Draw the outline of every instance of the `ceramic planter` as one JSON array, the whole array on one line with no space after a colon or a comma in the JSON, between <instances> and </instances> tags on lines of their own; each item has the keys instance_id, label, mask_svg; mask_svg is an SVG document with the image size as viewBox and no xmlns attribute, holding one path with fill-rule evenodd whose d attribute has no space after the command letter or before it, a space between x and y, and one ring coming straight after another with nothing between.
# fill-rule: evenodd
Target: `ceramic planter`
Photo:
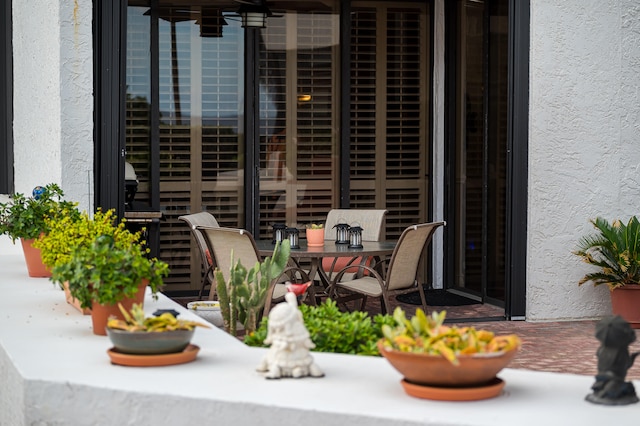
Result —
<instances>
[{"instance_id":1,"label":"ceramic planter","mask_svg":"<svg viewBox=\"0 0 640 426\"><path fill-rule=\"evenodd\" d=\"M87 308L82 308L80 302L71 295L68 284L68 280L63 283L63 288L65 296L66 301L72 306L79 311L84 315L90 315L91 313L91 309Z\"/></svg>"},{"instance_id":2,"label":"ceramic planter","mask_svg":"<svg viewBox=\"0 0 640 426\"><path fill-rule=\"evenodd\" d=\"M159 332L131 331L107 328L106 331L115 349L121 353L130 354L152 355L174 353L182 352L189 344L196 329L183 329Z\"/></svg>"},{"instance_id":3,"label":"ceramic planter","mask_svg":"<svg viewBox=\"0 0 640 426\"><path fill-rule=\"evenodd\" d=\"M611 291L611 296L612 310L614 315L619 315L629 323L633 329L640 329L640 285L624 285L626 286L619 287Z\"/></svg>"},{"instance_id":4,"label":"ceramic planter","mask_svg":"<svg viewBox=\"0 0 640 426\"><path fill-rule=\"evenodd\" d=\"M324 245L324 229L323 228L319 229L307 229L306 232L307 245L311 247L319 247Z\"/></svg>"},{"instance_id":5,"label":"ceramic planter","mask_svg":"<svg viewBox=\"0 0 640 426\"><path fill-rule=\"evenodd\" d=\"M110 316L113 316L119 319L124 319L117 303L113 305L104 305L94 302L91 308L92 325L94 334L99 335L107 335L106 330L107 321ZM134 303L135 304L143 304L148 280L143 280L139 287L137 294L134 298L126 298L119 302L126 311L130 311Z\"/></svg>"},{"instance_id":6,"label":"ceramic planter","mask_svg":"<svg viewBox=\"0 0 640 426\"><path fill-rule=\"evenodd\" d=\"M411 353L385 348L381 339L378 343L379 351L396 370L402 374L404 378L401 383L406 393L414 397L438 400L473 400L484 399L498 396L504 386L504 382L496 376L516 355L517 349L493 353L482 353L470 355L457 355L459 365L455 365L443 357L436 355Z\"/></svg>"},{"instance_id":7,"label":"ceramic planter","mask_svg":"<svg viewBox=\"0 0 640 426\"><path fill-rule=\"evenodd\" d=\"M21 238L21 242L29 277L41 277L46 278L51 277L51 270L46 267L42 262L41 254L41 250L32 246L34 239L25 240Z\"/></svg>"}]
</instances>

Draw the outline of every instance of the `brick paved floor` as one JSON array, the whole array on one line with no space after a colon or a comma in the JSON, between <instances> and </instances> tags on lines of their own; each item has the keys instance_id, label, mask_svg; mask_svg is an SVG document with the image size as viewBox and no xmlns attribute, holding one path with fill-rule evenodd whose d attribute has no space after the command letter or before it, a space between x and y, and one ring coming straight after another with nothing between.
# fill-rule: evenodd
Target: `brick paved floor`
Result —
<instances>
[{"instance_id":1,"label":"brick paved floor","mask_svg":"<svg viewBox=\"0 0 640 426\"><path fill-rule=\"evenodd\" d=\"M504 309L486 304L477 304L464 306L448 306L430 307L430 310L447 310L447 318L452 324L477 327L493 331L498 334L516 334L522 339L522 349L508 367L513 368L594 376L597 371L597 362L596 353L599 343L594 337L596 320L582 321L548 322L508 321L466 321L473 318L503 317ZM628 371L627 379L640 380L640 357ZM376 301L369 301L365 309L372 315L380 312L380 304ZM398 303L411 316L418 306ZM630 347L631 352L640 352L640 341L636 341ZM193 299L174 299L184 305ZM455 319L465 320L459 322Z\"/></svg>"}]
</instances>

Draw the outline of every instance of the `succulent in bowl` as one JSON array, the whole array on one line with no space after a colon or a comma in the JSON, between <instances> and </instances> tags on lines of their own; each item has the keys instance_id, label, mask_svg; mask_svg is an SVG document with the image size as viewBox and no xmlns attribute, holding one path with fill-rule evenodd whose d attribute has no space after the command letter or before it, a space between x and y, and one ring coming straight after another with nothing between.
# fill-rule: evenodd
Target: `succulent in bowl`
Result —
<instances>
[{"instance_id":1,"label":"succulent in bowl","mask_svg":"<svg viewBox=\"0 0 640 426\"><path fill-rule=\"evenodd\" d=\"M407 319L402 308L396 308L393 315L396 325L392 327L388 325L382 326L383 337L378 343L379 351L408 382L431 386L476 386L488 383L495 379L497 374L514 358L520 346L520 339L515 335L496 336L492 331L478 330L472 327L459 327L443 325L447 311L435 312L429 317L421 309L417 309L415 317Z\"/></svg>"},{"instance_id":2,"label":"succulent in bowl","mask_svg":"<svg viewBox=\"0 0 640 426\"><path fill-rule=\"evenodd\" d=\"M116 350L122 353L133 354L163 354L179 352L183 350L188 346L195 331L195 327L210 327L204 324L187 320L178 319L170 312L164 312L158 316L146 317L141 306L135 303L129 313L120 304L120 309L125 319L121 320L114 317L110 318L107 324L107 333Z\"/></svg>"}]
</instances>

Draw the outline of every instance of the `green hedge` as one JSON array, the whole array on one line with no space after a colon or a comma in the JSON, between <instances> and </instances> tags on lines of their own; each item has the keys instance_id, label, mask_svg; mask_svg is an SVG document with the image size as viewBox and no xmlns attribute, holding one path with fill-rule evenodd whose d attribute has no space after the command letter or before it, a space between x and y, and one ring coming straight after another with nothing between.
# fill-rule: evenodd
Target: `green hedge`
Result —
<instances>
[{"instance_id":1,"label":"green hedge","mask_svg":"<svg viewBox=\"0 0 640 426\"><path fill-rule=\"evenodd\" d=\"M303 315L304 322L316 347L312 351L365 355L380 355L375 344L382 336L381 328L383 324L393 325L395 320L389 315L377 315L372 318L365 312L358 311L350 312L342 312L333 300L328 300L317 306L301 305L300 309ZM267 335L268 318L264 317L256 331L244 337L245 344L251 346L266 347L263 343Z\"/></svg>"}]
</instances>

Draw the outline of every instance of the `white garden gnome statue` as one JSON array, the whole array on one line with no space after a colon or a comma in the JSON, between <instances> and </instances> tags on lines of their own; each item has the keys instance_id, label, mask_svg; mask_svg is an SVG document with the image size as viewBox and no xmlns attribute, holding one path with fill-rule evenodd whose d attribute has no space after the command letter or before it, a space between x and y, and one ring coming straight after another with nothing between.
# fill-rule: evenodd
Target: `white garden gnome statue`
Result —
<instances>
[{"instance_id":1,"label":"white garden gnome statue","mask_svg":"<svg viewBox=\"0 0 640 426\"><path fill-rule=\"evenodd\" d=\"M302 314L298 308L296 296L293 292L288 292L285 296L285 301L275 306L269 314L268 331L265 341L270 347L267 353L258 367L257 371L266 373L266 378L275 379L286 377L300 378L305 376L320 377L325 375L313 361L310 350L315 347L304 324Z\"/></svg>"}]
</instances>

